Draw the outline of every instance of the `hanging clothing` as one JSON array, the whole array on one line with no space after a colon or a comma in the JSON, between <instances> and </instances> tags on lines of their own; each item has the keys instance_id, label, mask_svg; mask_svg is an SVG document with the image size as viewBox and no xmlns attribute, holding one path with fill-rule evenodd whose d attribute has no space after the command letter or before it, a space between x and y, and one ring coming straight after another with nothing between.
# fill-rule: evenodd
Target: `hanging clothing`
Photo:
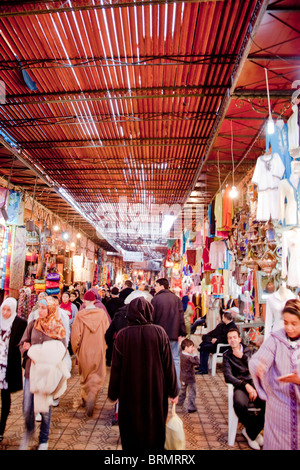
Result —
<instances>
[{"instance_id":1,"label":"hanging clothing","mask_svg":"<svg viewBox=\"0 0 300 470\"><path fill-rule=\"evenodd\" d=\"M284 174L285 168L283 163L278 153L271 154L266 154L258 157L252 179L252 183L256 184L258 194L256 218L257 221L266 221L270 219L278 220L278 205L279 201L278 188L280 181Z\"/></svg>"},{"instance_id":2,"label":"hanging clothing","mask_svg":"<svg viewBox=\"0 0 300 470\"><path fill-rule=\"evenodd\" d=\"M299 110L297 105L293 105L292 108L293 112L289 119L287 123L288 127L289 151L297 148L300 146L299 137L299 132L300 128L298 120L299 116Z\"/></svg>"},{"instance_id":3,"label":"hanging clothing","mask_svg":"<svg viewBox=\"0 0 300 470\"><path fill-rule=\"evenodd\" d=\"M289 178L291 174L291 163L292 159L289 152L288 127L286 123L282 120L278 120L275 124L275 129L273 134L268 134L267 132L266 139L266 152L268 152L271 145L272 152L279 154L285 168L284 174L284 178Z\"/></svg>"},{"instance_id":4,"label":"hanging clothing","mask_svg":"<svg viewBox=\"0 0 300 470\"><path fill-rule=\"evenodd\" d=\"M209 222L208 227L209 237L214 237L215 235L216 230L215 211L215 201L214 199L210 205L209 203L208 210L208 218Z\"/></svg>"},{"instance_id":5,"label":"hanging clothing","mask_svg":"<svg viewBox=\"0 0 300 470\"><path fill-rule=\"evenodd\" d=\"M223 197L223 201L222 220L222 227L223 231L230 230L232 226L233 208L233 201L230 195L231 188L228 186L225 190Z\"/></svg>"},{"instance_id":6,"label":"hanging clothing","mask_svg":"<svg viewBox=\"0 0 300 470\"><path fill-rule=\"evenodd\" d=\"M214 295L222 295L223 293L224 279L222 275L214 274L211 279L212 293Z\"/></svg>"},{"instance_id":7,"label":"hanging clothing","mask_svg":"<svg viewBox=\"0 0 300 470\"><path fill-rule=\"evenodd\" d=\"M215 207L214 211L215 219L215 228L218 229L222 229L223 219L223 198L221 190L220 192L218 192L215 198Z\"/></svg>"},{"instance_id":8,"label":"hanging clothing","mask_svg":"<svg viewBox=\"0 0 300 470\"><path fill-rule=\"evenodd\" d=\"M264 341L269 337L272 331L276 331L283 328L282 312L286 302L291 299L295 299L296 297L292 291L288 289L285 290L283 298L280 293L280 288L279 290L268 296L266 304L265 326L264 331Z\"/></svg>"},{"instance_id":9,"label":"hanging clothing","mask_svg":"<svg viewBox=\"0 0 300 470\"><path fill-rule=\"evenodd\" d=\"M224 241L222 240L218 240L211 243L209 254L209 260L212 270L218 269L222 269L224 268L224 264L226 261L226 246Z\"/></svg>"},{"instance_id":10,"label":"hanging clothing","mask_svg":"<svg viewBox=\"0 0 300 470\"><path fill-rule=\"evenodd\" d=\"M300 180L297 176L292 174L289 179L285 179L280 181L278 190L279 206L279 219L283 225L298 225L300 220Z\"/></svg>"},{"instance_id":11,"label":"hanging clothing","mask_svg":"<svg viewBox=\"0 0 300 470\"><path fill-rule=\"evenodd\" d=\"M300 244L300 228L294 228L294 229L284 232L282 236L282 277L284 280L287 276L287 284L291 287L300 287L300 252L299 248Z\"/></svg>"},{"instance_id":12,"label":"hanging clothing","mask_svg":"<svg viewBox=\"0 0 300 470\"><path fill-rule=\"evenodd\" d=\"M219 299L212 296L209 296L207 313L206 314L206 323L208 331L210 331L214 330L221 319L220 314L220 301Z\"/></svg>"},{"instance_id":13,"label":"hanging clothing","mask_svg":"<svg viewBox=\"0 0 300 470\"><path fill-rule=\"evenodd\" d=\"M190 265L194 266L196 263L196 250L194 250L188 249L186 252L187 263Z\"/></svg>"}]
</instances>

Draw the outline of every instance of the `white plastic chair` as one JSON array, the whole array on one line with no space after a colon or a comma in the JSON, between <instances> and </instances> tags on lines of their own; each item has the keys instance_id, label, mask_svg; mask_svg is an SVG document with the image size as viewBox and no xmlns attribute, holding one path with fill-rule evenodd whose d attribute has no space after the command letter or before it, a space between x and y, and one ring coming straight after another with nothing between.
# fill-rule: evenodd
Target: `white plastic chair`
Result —
<instances>
[{"instance_id":1,"label":"white plastic chair","mask_svg":"<svg viewBox=\"0 0 300 470\"><path fill-rule=\"evenodd\" d=\"M235 412L234 407L234 388L232 384L227 384L228 390L228 445L230 446L234 446L237 431L238 423L238 418Z\"/></svg>"},{"instance_id":2,"label":"white plastic chair","mask_svg":"<svg viewBox=\"0 0 300 470\"><path fill-rule=\"evenodd\" d=\"M219 362L222 362L223 358L223 352L225 352L226 351L220 352L220 349L223 347L229 347L229 344L227 344L219 343L217 346L216 352L210 356L211 371L211 375L214 376L215 376L216 372L216 366L219 359Z\"/></svg>"}]
</instances>

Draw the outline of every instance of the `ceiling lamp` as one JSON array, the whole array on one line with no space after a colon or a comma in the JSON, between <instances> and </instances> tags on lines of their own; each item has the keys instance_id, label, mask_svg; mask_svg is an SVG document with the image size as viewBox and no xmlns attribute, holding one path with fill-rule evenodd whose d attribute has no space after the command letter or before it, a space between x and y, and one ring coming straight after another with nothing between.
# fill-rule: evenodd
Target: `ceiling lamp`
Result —
<instances>
[{"instance_id":1,"label":"ceiling lamp","mask_svg":"<svg viewBox=\"0 0 300 470\"><path fill-rule=\"evenodd\" d=\"M81 238L81 234L79 231L76 235L77 239L80 239Z\"/></svg>"},{"instance_id":2,"label":"ceiling lamp","mask_svg":"<svg viewBox=\"0 0 300 470\"><path fill-rule=\"evenodd\" d=\"M271 106L270 101L269 89L268 80L267 69L265 68L266 83L267 91L268 104L269 114L267 125L267 133L271 135L272 133L273 135L275 131L275 127L274 122L272 118Z\"/></svg>"},{"instance_id":3,"label":"ceiling lamp","mask_svg":"<svg viewBox=\"0 0 300 470\"><path fill-rule=\"evenodd\" d=\"M234 186L232 186L230 193L229 192L230 198L234 199L238 196L238 192L236 187Z\"/></svg>"},{"instance_id":4,"label":"ceiling lamp","mask_svg":"<svg viewBox=\"0 0 300 470\"><path fill-rule=\"evenodd\" d=\"M69 239L69 233L67 232L63 232L62 235L62 239L66 241L67 240Z\"/></svg>"},{"instance_id":5,"label":"ceiling lamp","mask_svg":"<svg viewBox=\"0 0 300 470\"><path fill-rule=\"evenodd\" d=\"M56 232L60 230L58 229L60 229L58 225L54 225L53 230Z\"/></svg>"}]
</instances>

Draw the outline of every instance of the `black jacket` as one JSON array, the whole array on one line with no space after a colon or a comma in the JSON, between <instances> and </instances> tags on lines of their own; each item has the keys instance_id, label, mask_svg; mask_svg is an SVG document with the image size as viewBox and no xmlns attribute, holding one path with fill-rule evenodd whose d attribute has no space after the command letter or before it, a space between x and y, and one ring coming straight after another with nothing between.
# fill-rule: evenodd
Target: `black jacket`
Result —
<instances>
[{"instance_id":1,"label":"black jacket","mask_svg":"<svg viewBox=\"0 0 300 470\"><path fill-rule=\"evenodd\" d=\"M254 386L250 372L249 373L248 363L251 357L255 352L254 348L242 345L243 349L243 355L241 359L234 356L233 352L231 347L224 352L223 357L223 371L226 384L227 383L231 383L235 388L245 390L246 383Z\"/></svg>"},{"instance_id":2,"label":"black jacket","mask_svg":"<svg viewBox=\"0 0 300 470\"><path fill-rule=\"evenodd\" d=\"M105 334L105 339L108 346L112 344L116 334L123 328L127 327L128 325L127 315L128 305L125 305L116 311L108 329L107 330Z\"/></svg>"},{"instance_id":3,"label":"black jacket","mask_svg":"<svg viewBox=\"0 0 300 470\"><path fill-rule=\"evenodd\" d=\"M111 320L112 320L114 316L116 311L121 308L124 304L124 300L119 298L120 297L114 297L116 298L112 298L107 302L106 307L107 311L110 316Z\"/></svg>"},{"instance_id":4,"label":"black jacket","mask_svg":"<svg viewBox=\"0 0 300 470\"><path fill-rule=\"evenodd\" d=\"M163 289L157 293L151 301L154 308L153 319L153 323L162 326L166 332L170 340L174 341L178 339L179 336L186 336L186 330L184 318L184 312L182 302L179 297L178 297L168 289Z\"/></svg>"},{"instance_id":5,"label":"black jacket","mask_svg":"<svg viewBox=\"0 0 300 470\"><path fill-rule=\"evenodd\" d=\"M122 290L121 290L119 294L119 298L123 300L124 301L127 296L132 292L133 292L134 289L130 288L131 287L127 287Z\"/></svg>"},{"instance_id":6,"label":"black jacket","mask_svg":"<svg viewBox=\"0 0 300 470\"><path fill-rule=\"evenodd\" d=\"M215 344L222 343L226 344L228 343L227 336L227 332L231 329L237 329L237 327L233 320L230 323L226 324L223 321L217 325L215 329L210 331L209 333L202 336L202 341L205 342L211 342L212 339L216 337L217 341Z\"/></svg>"},{"instance_id":7,"label":"black jacket","mask_svg":"<svg viewBox=\"0 0 300 470\"><path fill-rule=\"evenodd\" d=\"M19 347L20 342L24 332L27 326L27 322L19 317L16 316L13 322L9 342L8 355L8 359L6 373L6 380L8 384L8 390L12 393L17 391L22 390L23 386L22 381L22 374L21 355Z\"/></svg>"}]
</instances>

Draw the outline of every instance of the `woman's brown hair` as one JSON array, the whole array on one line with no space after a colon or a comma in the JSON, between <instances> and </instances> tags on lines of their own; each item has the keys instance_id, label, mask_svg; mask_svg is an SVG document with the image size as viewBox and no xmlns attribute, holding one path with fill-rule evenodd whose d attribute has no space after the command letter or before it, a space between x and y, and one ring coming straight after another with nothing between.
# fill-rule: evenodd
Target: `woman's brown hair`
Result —
<instances>
[{"instance_id":1,"label":"woman's brown hair","mask_svg":"<svg viewBox=\"0 0 300 470\"><path fill-rule=\"evenodd\" d=\"M295 315L300 319L300 300L296 299L292 299L287 301L282 312L282 316L285 313L289 313Z\"/></svg>"}]
</instances>

